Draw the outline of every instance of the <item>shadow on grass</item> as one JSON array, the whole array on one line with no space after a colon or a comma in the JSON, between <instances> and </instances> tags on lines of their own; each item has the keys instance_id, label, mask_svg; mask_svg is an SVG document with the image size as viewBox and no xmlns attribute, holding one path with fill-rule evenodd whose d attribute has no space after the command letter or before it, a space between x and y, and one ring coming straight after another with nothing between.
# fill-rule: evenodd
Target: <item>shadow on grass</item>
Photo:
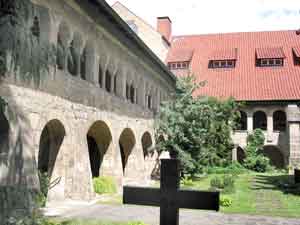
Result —
<instances>
[{"instance_id":1,"label":"shadow on grass","mask_svg":"<svg viewBox=\"0 0 300 225\"><path fill-rule=\"evenodd\" d=\"M285 194L291 194L295 195L300 196L300 184L295 184L293 175L265 175L261 174L263 175L256 175L254 182L251 188L251 189L256 190L276 190L280 191Z\"/></svg>"}]
</instances>

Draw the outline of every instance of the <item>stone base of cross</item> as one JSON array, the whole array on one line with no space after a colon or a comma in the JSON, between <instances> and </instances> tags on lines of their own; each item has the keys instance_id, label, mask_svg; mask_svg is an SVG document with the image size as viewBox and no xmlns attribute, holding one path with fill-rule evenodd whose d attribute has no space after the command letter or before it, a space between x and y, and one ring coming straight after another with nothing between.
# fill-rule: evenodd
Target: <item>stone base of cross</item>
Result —
<instances>
[{"instance_id":1,"label":"stone base of cross","mask_svg":"<svg viewBox=\"0 0 300 225\"><path fill-rule=\"evenodd\" d=\"M219 192L200 191L188 190L179 190L180 183L179 164L179 160L175 159L161 159L161 188L147 188L124 186L123 193L123 204L131 204L153 206L160 206L160 225L179 225L179 208L212 210L219 211Z\"/></svg>"}]
</instances>

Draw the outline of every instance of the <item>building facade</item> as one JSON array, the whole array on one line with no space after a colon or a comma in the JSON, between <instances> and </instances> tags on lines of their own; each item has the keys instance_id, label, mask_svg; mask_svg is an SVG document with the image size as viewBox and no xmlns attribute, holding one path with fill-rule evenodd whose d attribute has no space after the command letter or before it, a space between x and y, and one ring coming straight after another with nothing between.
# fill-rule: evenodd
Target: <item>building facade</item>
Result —
<instances>
[{"instance_id":1,"label":"building facade","mask_svg":"<svg viewBox=\"0 0 300 225\"><path fill-rule=\"evenodd\" d=\"M157 30L170 41L170 49L165 61L171 71L178 77L192 74L200 81L206 81L206 85L195 92L195 96L208 95L222 99L233 97L239 102L243 102L245 107L241 109L241 125L239 130L234 130L232 136L235 146L232 153L233 160L242 161L245 156L244 150L248 134L257 128L261 128L265 135L265 146L262 152L271 159L272 164L278 167L300 166L300 113L299 109L300 93L300 50L299 46L300 40L299 32L293 31L256 32L240 33L172 36L172 21L167 17L158 17ZM125 17L129 12L119 11L121 17Z\"/></svg>"},{"instance_id":2,"label":"building facade","mask_svg":"<svg viewBox=\"0 0 300 225\"><path fill-rule=\"evenodd\" d=\"M120 186L127 182L146 182L150 177L158 156L148 154L147 150L155 144L154 135L154 117L159 108L161 101L167 100L175 88L175 77L159 59L112 9L103 1L23 0L25 1L0 1L1 16L0 63L0 186L24 186L34 189L39 189L38 172L47 173L51 179L51 186L47 198L54 201L66 199L90 199L94 196L92 178L102 175L113 176Z\"/></svg>"}]
</instances>

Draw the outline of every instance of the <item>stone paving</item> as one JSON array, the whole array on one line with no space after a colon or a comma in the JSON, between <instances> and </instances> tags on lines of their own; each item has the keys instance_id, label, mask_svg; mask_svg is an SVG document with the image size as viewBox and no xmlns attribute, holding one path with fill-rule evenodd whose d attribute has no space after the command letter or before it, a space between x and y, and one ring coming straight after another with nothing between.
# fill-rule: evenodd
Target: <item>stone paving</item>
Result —
<instances>
[{"instance_id":1,"label":"stone paving","mask_svg":"<svg viewBox=\"0 0 300 225\"><path fill-rule=\"evenodd\" d=\"M147 207L131 205L108 205L92 204L94 205L85 206L81 208L78 207L74 209L65 211L60 217L67 218L95 219L114 221L142 221L148 224L153 225L159 225L159 208L153 207ZM225 214L221 213L213 212L190 210L180 210L180 225L300 225L300 219L295 219L275 217L257 216L244 215L234 214Z\"/></svg>"}]
</instances>

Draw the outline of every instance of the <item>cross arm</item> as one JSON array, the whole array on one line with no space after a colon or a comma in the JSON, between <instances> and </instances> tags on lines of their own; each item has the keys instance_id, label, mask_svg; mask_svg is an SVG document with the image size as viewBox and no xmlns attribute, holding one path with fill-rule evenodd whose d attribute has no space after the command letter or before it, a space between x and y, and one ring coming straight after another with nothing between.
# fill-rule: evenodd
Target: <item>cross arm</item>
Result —
<instances>
[{"instance_id":1,"label":"cross arm","mask_svg":"<svg viewBox=\"0 0 300 225\"><path fill-rule=\"evenodd\" d=\"M177 199L179 208L194 209L214 210L218 211L219 209L219 192L200 191L192 190L179 190L178 192Z\"/></svg>"},{"instance_id":2,"label":"cross arm","mask_svg":"<svg viewBox=\"0 0 300 225\"><path fill-rule=\"evenodd\" d=\"M159 206L160 204L160 189L155 188L135 187L128 186L124 186L123 189L123 204L133 204L140 205L155 206Z\"/></svg>"}]
</instances>

